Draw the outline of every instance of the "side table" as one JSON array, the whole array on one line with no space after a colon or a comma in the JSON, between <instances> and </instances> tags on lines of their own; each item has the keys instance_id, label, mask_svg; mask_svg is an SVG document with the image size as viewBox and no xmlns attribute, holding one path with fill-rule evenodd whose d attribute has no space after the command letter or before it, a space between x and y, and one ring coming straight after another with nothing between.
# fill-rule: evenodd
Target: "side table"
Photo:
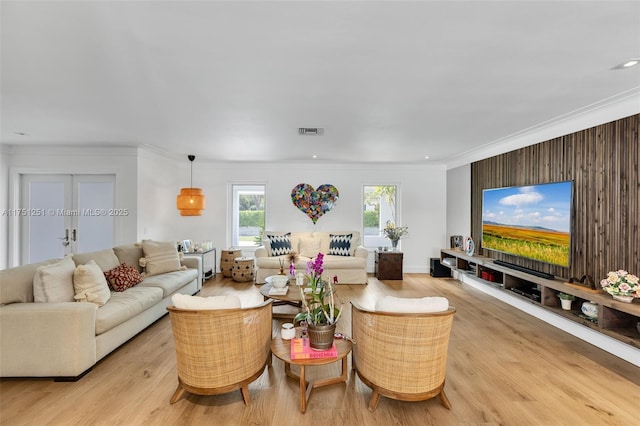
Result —
<instances>
[{"instance_id":1,"label":"side table","mask_svg":"<svg viewBox=\"0 0 640 426\"><path fill-rule=\"evenodd\" d=\"M216 261L217 263L216 248L214 247L207 250L202 251L188 252L184 252L184 257L200 257L201 261L202 269L203 270L199 272L202 274L202 284L206 280L215 276L217 267ZM209 264L205 265L205 255L210 254L208 253L213 253L213 264L212 269L208 269Z\"/></svg>"},{"instance_id":2,"label":"side table","mask_svg":"<svg viewBox=\"0 0 640 426\"><path fill-rule=\"evenodd\" d=\"M290 340L284 340L279 336L272 339L271 346L271 350L274 355L285 363L285 373L288 377L299 380L300 396L300 411L305 414L307 405L311 395L312 389L320 387L345 382L347 381L347 355L352 351L352 343L346 340L334 339L337 348L338 354L336 358L326 358L306 359L292 360L290 357ZM323 379L312 382L308 382L305 377L305 367L309 366L330 364L342 360L342 370L340 376ZM291 369L291 364L298 365L300 370L299 374L295 374Z\"/></svg>"},{"instance_id":3,"label":"side table","mask_svg":"<svg viewBox=\"0 0 640 426\"><path fill-rule=\"evenodd\" d=\"M375 251L375 277L381 280L403 280L403 252L393 252Z\"/></svg>"}]
</instances>

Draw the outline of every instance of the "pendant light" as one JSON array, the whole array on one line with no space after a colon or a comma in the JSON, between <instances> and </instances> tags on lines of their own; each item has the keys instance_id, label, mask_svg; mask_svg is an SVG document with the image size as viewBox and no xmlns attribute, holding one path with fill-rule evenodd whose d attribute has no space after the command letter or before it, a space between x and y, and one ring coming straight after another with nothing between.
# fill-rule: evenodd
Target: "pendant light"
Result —
<instances>
[{"instance_id":1,"label":"pendant light","mask_svg":"<svg viewBox=\"0 0 640 426\"><path fill-rule=\"evenodd\" d=\"M176 204L181 216L200 216L205 208L206 201L201 188L193 188L193 162L195 158L195 155L188 155L188 158L191 163L191 186L188 188L181 188L180 193L177 197Z\"/></svg>"}]
</instances>

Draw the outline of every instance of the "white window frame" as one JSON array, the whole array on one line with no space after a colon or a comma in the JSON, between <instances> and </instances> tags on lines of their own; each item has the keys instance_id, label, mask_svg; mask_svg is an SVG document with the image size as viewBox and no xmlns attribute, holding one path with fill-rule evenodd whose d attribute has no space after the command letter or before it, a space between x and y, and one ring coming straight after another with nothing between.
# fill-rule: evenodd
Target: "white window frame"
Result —
<instances>
[{"instance_id":1,"label":"white window frame","mask_svg":"<svg viewBox=\"0 0 640 426\"><path fill-rule=\"evenodd\" d=\"M267 194L267 184L264 182L230 182L229 185L230 206L229 210L230 226L228 227L229 231L229 236L230 246L240 248L243 250L254 251L261 244L247 245L241 244L239 240L239 223L238 196L240 195L240 191L248 192L249 191L262 191L265 202L264 216L266 222L267 208L266 198Z\"/></svg>"},{"instance_id":2,"label":"white window frame","mask_svg":"<svg viewBox=\"0 0 640 426\"><path fill-rule=\"evenodd\" d=\"M378 183L367 183L362 185L361 196L362 194L362 245L366 248L391 247L391 243L384 235L382 231L385 226L387 220L393 221L396 225L400 224L401 218L400 205L401 207L401 185L398 183ZM393 186L396 188L395 199L395 212L389 212L388 209L386 214L382 212L379 219L379 224L378 235L367 235L367 231L365 228L365 223L364 216L366 200L365 191L368 187L375 187L378 186Z\"/></svg>"}]
</instances>

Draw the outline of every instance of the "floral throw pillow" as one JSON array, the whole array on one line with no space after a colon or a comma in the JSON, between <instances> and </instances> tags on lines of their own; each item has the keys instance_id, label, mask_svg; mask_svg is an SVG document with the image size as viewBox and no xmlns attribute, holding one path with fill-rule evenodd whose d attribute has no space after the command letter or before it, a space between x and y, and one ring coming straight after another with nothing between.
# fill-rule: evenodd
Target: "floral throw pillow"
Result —
<instances>
[{"instance_id":1,"label":"floral throw pillow","mask_svg":"<svg viewBox=\"0 0 640 426\"><path fill-rule=\"evenodd\" d=\"M134 286L142 281L142 277L138 270L133 266L129 266L124 263L104 273L111 289L117 292L122 292Z\"/></svg>"}]
</instances>

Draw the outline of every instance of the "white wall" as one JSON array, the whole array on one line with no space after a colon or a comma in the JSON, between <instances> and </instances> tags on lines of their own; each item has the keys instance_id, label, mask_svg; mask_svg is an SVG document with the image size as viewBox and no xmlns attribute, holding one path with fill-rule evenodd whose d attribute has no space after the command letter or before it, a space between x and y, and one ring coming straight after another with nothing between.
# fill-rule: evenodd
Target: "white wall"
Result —
<instances>
[{"instance_id":1,"label":"white wall","mask_svg":"<svg viewBox=\"0 0 640 426\"><path fill-rule=\"evenodd\" d=\"M2 161L8 165L6 185L7 196L1 198L8 208L21 208L18 187L20 174L114 174L116 178L116 208L128 208L129 215L115 218L115 245L135 241L137 233L136 227L137 209L137 149L124 147L49 147L27 146L8 146ZM7 266L16 266L19 262L18 240L19 234L17 217L9 217L7 224L7 234L8 248L3 260Z\"/></svg>"},{"instance_id":2,"label":"white wall","mask_svg":"<svg viewBox=\"0 0 640 426\"><path fill-rule=\"evenodd\" d=\"M439 251L447 241L445 229L446 219L446 172L444 167L424 166L379 166L310 164L215 163L196 158L193 165L193 186L202 188L207 200L207 207L201 217L182 217L176 209L175 200L180 188L189 186L189 163L185 156L184 160L167 159L158 154L143 151L139 160L140 194L138 228L140 237L162 240L212 240L218 249L228 248L230 244L229 230L231 226L230 187L231 183L262 183L267 186L266 201L266 229L285 231L321 231L362 230L362 187L366 184L396 184L400 186L400 225L409 226L409 236L401 241L405 272L428 272L429 257L439 257ZM308 217L293 205L290 196L292 190L298 183L307 183L315 187L324 184L332 184L339 190L340 198L334 209L319 219L315 227ZM369 260L369 270L373 272L373 253Z\"/></svg>"},{"instance_id":3,"label":"white wall","mask_svg":"<svg viewBox=\"0 0 640 426\"><path fill-rule=\"evenodd\" d=\"M8 153L9 149L6 145L0 145L0 182L3 182L0 186L0 209L3 213L0 217L0 269L5 269L9 266L7 262L8 256L8 246L9 242L8 233L9 216L6 214L8 207L8 193L9 171Z\"/></svg>"},{"instance_id":4,"label":"white wall","mask_svg":"<svg viewBox=\"0 0 640 426\"><path fill-rule=\"evenodd\" d=\"M471 165L467 164L447 171L447 192L446 196L447 212L447 219L446 232L448 237L455 235L461 235L464 237L471 235ZM449 248L449 243L445 246Z\"/></svg>"}]
</instances>

